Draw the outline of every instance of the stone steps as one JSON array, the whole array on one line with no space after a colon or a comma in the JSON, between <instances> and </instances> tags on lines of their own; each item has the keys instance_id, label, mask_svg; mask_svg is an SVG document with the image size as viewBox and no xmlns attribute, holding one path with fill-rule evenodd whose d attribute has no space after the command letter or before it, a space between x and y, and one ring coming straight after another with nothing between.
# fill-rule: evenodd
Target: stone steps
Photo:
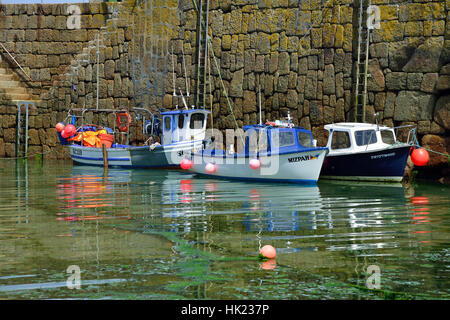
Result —
<instances>
[{"instance_id":1,"label":"stone steps","mask_svg":"<svg viewBox=\"0 0 450 320\"><path fill-rule=\"evenodd\" d=\"M36 100L36 97L29 93L26 87L24 87L22 82L17 80L17 76L13 74L6 68L0 66L0 96L2 96L9 100L15 101L30 100Z\"/></svg>"}]
</instances>

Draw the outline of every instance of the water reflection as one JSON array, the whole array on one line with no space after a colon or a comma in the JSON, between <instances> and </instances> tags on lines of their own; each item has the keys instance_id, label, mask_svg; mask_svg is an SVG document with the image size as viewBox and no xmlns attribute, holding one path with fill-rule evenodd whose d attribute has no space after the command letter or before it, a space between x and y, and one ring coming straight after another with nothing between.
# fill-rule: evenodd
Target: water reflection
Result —
<instances>
[{"instance_id":1,"label":"water reflection","mask_svg":"<svg viewBox=\"0 0 450 320\"><path fill-rule=\"evenodd\" d=\"M70 177L61 177L57 179L56 190L57 194L56 198L60 203L59 207L61 211L56 213L57 217L56 219L60 221L77 221L111 219L130 219L129 211L130 201L127 195L129 192L128 184L131 180L131 171L117 170L112 170L103 176L103 169L92 167L81 167L77 166L72 169L72 173ZM114 209L121 207L121 212L111 215L111 210L106 210L107 206Z\"/></svg>"},{"instance_id":2,"label":"water reflection","mask_svg":"<svg viewBox=\"0 0 450 320\"><path fill-rule=\"evenodd\" d=\"M134 274L126 272L122 265L139 265L146 273L150 264L162 277L152 290L161 290L174 272L169 269L173 259L186 258L173 251L174 244L157 233L171 232L201 250L227 256L256 256L261 245L270 244L277 248L277 260L253 263L226 264L224 268L237 274L240 282L234 283L235 289L250 288L254 271L276 270L280 274L289 270L305 270L330 276L364 285L366 267L371 264L379 265L382 269L384 285L390 281L400 284L404 277L420 279L431 288L438 288L448 272L448 189L423 185L407 188L403 186L323 183L313 186L254 183L203 178L184 172L173 171L109 169L106 173L99 167L53 166L37 168L29 164L4 165L0 163L0 169L3 177L0 181L0 289L20 288L29 278L31 290L37 290L43 284L60 284L63 279L49 278L49 274L61 273L71 264L80 264L86 272L86 279L100 284L102 279L124 279L128 282L134 280ZM221 290L211 291L212 280L202 297L221 297ZM138 281L133 286L138 289L142 284ZM247 289L253 294L257 289ZM248 279L242 274L248 271Z\"/></svg>"}]
</instances>

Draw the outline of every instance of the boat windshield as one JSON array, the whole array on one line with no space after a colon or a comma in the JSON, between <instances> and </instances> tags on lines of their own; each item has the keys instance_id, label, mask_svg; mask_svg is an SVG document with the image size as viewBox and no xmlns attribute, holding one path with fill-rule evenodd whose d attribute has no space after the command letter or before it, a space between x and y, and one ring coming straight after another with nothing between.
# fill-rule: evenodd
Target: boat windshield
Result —
<instances>
[{"instance_id":1,"label":"boat windshield","mask_svg":"<svg viewBox=\"0 0 450 320\"><path fill-rule=\"evenodd\" d=\"M376 133L375 130L361 130L355 132L355 136L356 144L359 146L365 146L365 145L377 143Z\"/></svg>"},{"instance_id":2,"label":"boat windshield","mask_svg":"<svg viewBox=\"0 0 450 320\"><path fill-rule=\"evenodd\" d=\"M346 149L351 147L349 133L345 131L333 131L331 145L331 149Z\"/></svg>"},{"instance_id":3,"label":"boat windshield","mask_svg":"<svg viewBox=\"0 0 450 320\"><path fill-rule=\"evenodd\" d=\"M393 144L395 143L395 139L394 134L392 130L381 130L381 134L382 142L388 144Z\"/></svg>"},{"instance_id":4,"label":"boat windshield","mask_svg":"<svg viewBox=\"0 0 450 320\"><path fill-rule=\"evenodd\" d=\"M279 134L279 146L280 148L294 145L295 143L295 137L293 132L291 131L280 131Z\"/></svg>"},{"instance_id":5,"label":"boat windshield","mask_svg":"<svg viewBox=\"0 0 450 320\"><path fill-rule=\"evenodd\" d=\"M193 113L190 120L190 129L199 129L203 128L203 122L205 118L205 115L202 113Z\"/></svg>"},{"instance_id":6,"label":"boat windshield","mask_svg":"<svg viewBox=\"0 0 450 320\"><path fill-rule=\"evenodd\" d=\"M313 143L311 137L309 133L301 131L298 131L298 139L301 146L306 147L313 147Z\"/></svg>"}]
</instances>

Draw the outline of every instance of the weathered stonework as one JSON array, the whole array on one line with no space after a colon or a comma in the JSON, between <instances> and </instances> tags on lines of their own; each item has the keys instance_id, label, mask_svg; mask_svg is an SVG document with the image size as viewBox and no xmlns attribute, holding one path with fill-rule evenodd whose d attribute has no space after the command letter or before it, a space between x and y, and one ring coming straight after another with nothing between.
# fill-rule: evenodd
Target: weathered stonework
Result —
<instances>
[{"instance_id":1,"label":"weathered stonework","mask_svg":"<svg viewBox=\"0 0 450 320\"><path fill-rule=\"evenodd\" d=\"M132 1L123 1L119 17L124 18L115 26L109 13L112 5L82 5L82 29L76 31L65 28L64 5L33 5L28 12L11 5L2 6L0 12L0 38L17 56L31 75L46 84L44 92L37 88L30 89L42 97L37 114L32 117L34 126L32 145L57 150L54 141L43 137L47 130L63 119L71 104L80 107L96 105L96 79L95 50L87 51L89 46L93 47L100 27L107 26L113 32L104 34L105 47L100 50L100 66L99 105L103 107L132 108L136 102L161 108L173 108L175 104L181 105L180 99L173 96L172 67L175 72L176 86L186 92L184 65L191 94L187 100L189 105L195 104L196 68L197 58L196 11L191 0L169 0L162 8L153 0L146 0L130 15ZM344 0L329 4L318 1L268 1L252 0L232 1L210 0L210 36L215 59L210 57L212 100L207 102L207 107L213 106L214 124L219 129L234 128L235 123L229 111L228 100L233 107L238 125L246 125L258 120L258 91L261 87L263 121L273 120L291 114L294 123L312 129L320 141L326 141L323 125L333 121L352 121L355 68L358 1ZM381 28L372 30L369 50L368 113L380 112L378 122L394 126L409 123L417 125L420 142L426 134L448 136L449 126L448 121L450 78L450 19L448 1L440 0L395 1L391 3L382 0L371 3L380 7ZM0 154L11 156L15 137L8 131L15 123L8 119L0 136ZM163 62L156 64L146 56L153 54L152 50L139 55L145 48L160 49ZM145 77L145 69L166 69L162 77L150 82L151 74ZM14 106L0 104L0 115L15 115ZM132 136L132 143L141 143L138 129ZM154 95L148 83L162 90ZM46 121L42 116L52 112L56 114ZM89 56L89 64L80 62ZM161 25L154 21L161 18ZM76 72L70 69L78 65ZM77 91L70 89L73 83ZM374 120L373 113L367 118Z\"/></svg>"}]
</instances>

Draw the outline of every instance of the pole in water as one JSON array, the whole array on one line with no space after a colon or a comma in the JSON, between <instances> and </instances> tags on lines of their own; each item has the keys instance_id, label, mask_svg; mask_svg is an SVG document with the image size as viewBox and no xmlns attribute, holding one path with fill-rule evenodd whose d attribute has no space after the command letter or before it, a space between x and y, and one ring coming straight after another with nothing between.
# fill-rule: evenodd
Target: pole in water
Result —
<instances>
[{"instance_id":1,"label":"pole in water","mask_svg":"<svg viewBox=\"0 0 450 320\"><path fill-rule=\"evenodd\" d=\"M259 116L260 120L259 118L260 125L262 125L262 118L261 103L261 85L259 85Z\"/></svg>"},{"instance_id":2,"label":"pole in water","mask_svg":"<svg viewBox=\"0 0 450 320\"><path fill-rule=\"evenodd\" d=\"M176 88L175 71L175 66L174 57L173 44L172 46L172 60L173 82L173 96L176 97Z\"/></svg>"},{"instance_id":3,"label":"pole in water","mask_svg":"<svg viewBox=\"0 0 450 320\"><path fill-rule=\"evenodd\" d=\"M102 144L103 158L103 163L105 172L106 171L108 170L108 158L107 154L106 145L104 144Z\"/></svg>"},{"instance_id":4,"label":"pole in water","mask_svg":"<svg viewBox=\"0 0 450 320\"><path fill-rule=\"evenodd\" d=\"M99 34L97 34L97 42L96 51L97 57L96 55L97 63L97 70L96 75L97 81L96 98L96 108L98 111L99 101L99 53L100 55L99 46Z\"/></svg>"}]
</instances>

